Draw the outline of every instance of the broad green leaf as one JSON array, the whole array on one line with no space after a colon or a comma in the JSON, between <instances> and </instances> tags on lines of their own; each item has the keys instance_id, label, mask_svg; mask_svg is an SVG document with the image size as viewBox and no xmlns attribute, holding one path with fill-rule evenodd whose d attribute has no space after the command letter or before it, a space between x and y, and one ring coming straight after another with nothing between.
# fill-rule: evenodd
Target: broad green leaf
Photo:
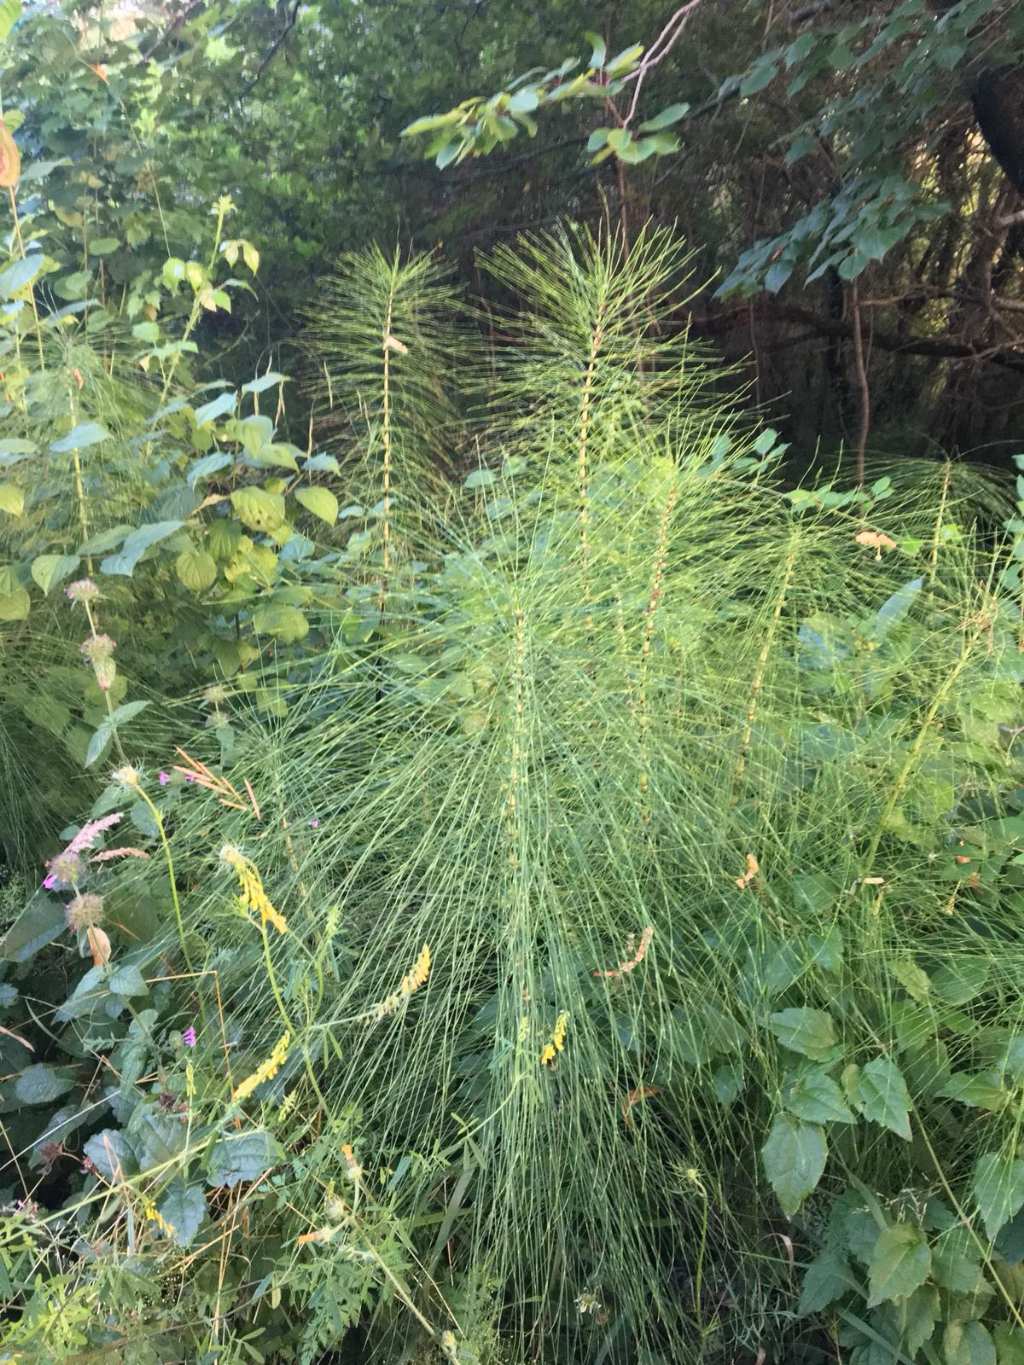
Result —
<instances>
[{"instance_id":1,"label":"broad green leaf","mask_svg":"<svg viewBox=\"0 0 1024 1365\"><path fill-rule=\"evenodd\" d=\"M91 739L85 757L84 766L90 767L103 755L120 725L126 723L150 704L144 700L122 704L98 726Z\"/></svg>"},{"instance_id":2,"label":"broad green leaf","mask_svg":"<svg viewBox=\"0 0 1024 1365\"><path fill-rule=\"evenodd\" d=\"M271 603L256 610L253 614L253 627L257 633L271 635L285 643L294 643L305 637L309 630L309 623L303 612L296 607L285 604Z\"/></svg>"},{"instance_id":3,"label":"broad green leaf","mask_svg":"<svg viewBox=\"0 0 1024 1365\"><path fill-rule=\"evenodd\" d=\"M918 1288L909 1298L898 1305L901 1344L909 1357L915 1358L923 1345L931 1338L940 1315L940 1303L938 1291L933 1285L927 1284Z\"/></svg>"},{"instance_id":4,"label":"broad green leaf","mask_svg":"<svg viewBox=\"0 0 1024 1365\"><path fill-rule=\"evenodd\" d=\"M775 1120L761 1154L766 1174L784 1212L791 1217L798 1211L803 1201L816 1187L824 1171L828 1153L825 1131L819 1126L802 1122L785 1115L779 1115Z\"/></svg>"},{"instance_id":5,"label":"broad green leaf","mask_svg":"<svg viewBox=\"0 0 1024 1365\"><path fill-rule=\"evenodd\" d=\"M498 475L494 470L486 468L479 468L471 472L464 480L463 487L469 490L489 487L497 481Z\"/></svg>"},{"instance_id":6,"label":"broad green leaf","mask_svg":"<svg viewBox=\"0 0 1024 1365\"><path fill-rule=\"evenodd\" d=\"M0 483L0 511L15 517L21 517L24 510L25 496L24 490L16 484L10 483Z\"/></svg>"},{"instance_id":7,"label":"broad green leaf","mask_svg":"<svg viewBox=\"0 0 1024 1365\"><path fill-rule=\"evenodd\" d=\"M643 45L638 43L626 48L605 64L604 69L606 76L613 78L617 76L625 75L639 63L644 51Z\"/></svg>"},{"instance_id":8,"label":"broad green leaf","mask_svg":"<svg viewBox=\"0 0 1024 1365\"><path fill-rule=\"evenodd\" d=\"M121 1130L106 1129L92 1136L84 1145L83 1151L98 1172L105 1180L116 1183L136 1173L138 1168L137 1158L130 1142Z\"/></svg>"},{"instance_id":9,"label":"broad green leaf","mask_svg":"<svg viewBox=\"0 0 1024 1365\"><path fill-rule=\"evenodd\" d=\"M31 564L31 572L33 579L46 595L57 585L70 576L78 567L81 561L77 555L44 554L36 557Z\"/></svg>"},{"instance_id":10,"label":"broad green leaf","mask_svg":"<svg viewBox=\"0 0 1024 1365\"><path fill-rule=\"evenodd\" d=\"M910 1099L902 1073L889 1059L880 1056L862 1067L850 1066L843 1071L843 1086L853 1107L866 1118L888 1129L907 1141L911 1138L909 1117Z\"/></svg>"},{"instance_id":11,"label":"broad green leaf","mask_svg":"<svg viewBox=\"0 0 1024 1365\"><path fill-rule=\"evenodd\" d=\"M144 1171L157 1166L165 1166L184 1150L188 1139L188 1129L177 1117L159 1112L153 1107L143 1105L136 1109L128 1125L128 1132L138 1156L140 1169Z\"/></svg>"},{"instance_id":12,"label":"broad green leaf","mask_svg":"<svg viewBox=\"0 0 1024 1365\"><path fill-rule=\"evenodd\" d=\"M868 1269L870 1292L868 1306L873 1307L888 1300L899 1300L907 1298L927 1280L931 1272L932 1260L927 1238L918 1226L907 1223L899 1223L883 1229L878 1237Z\"/></svg>"},{"instance_id":13,"label":"broad green leaf","mask_svg":"<svg viewBox=\"0 0 1024 1365\"><path fill-rule=\"evenodd\" d=\"M605 40L599 35L591 31L585 31L583 36L592 44L592 51L589 61L589 67L599 69L603 68L607 55L607 48Z\"/></svg>"},{"instance_id":14,"label":"broad green leaf","mask_svg":"<svg viewBox=\"0 0 1024 1365\"><path fill-rule=\"evenodd\" d=\"M294 494L297 501L309 512L329 525L334 525L337 521L339 506L337 497L328 489L319 486L298 488Z\"/></svg>"},{"instance_id":15,"label":"broad green leaf","mask_svg":"<svg viewBox=\"0 0 1024 1365\"><path fill-rule=\"evenodd\" d=\"M171 1229L170 1236L179 1247L187 1247L192 1243L206 1214L206 1202L202 1188L196 1185L188 1186L180 1179L175 1179L170 1185L158 1209L164 1224Z\"/></svg>"},{"instance_id":16,"label":"broad green leaf","mask_svg":"<svg viewBox=\"0 0 1024 1365\"><path fill-rule=\"evenodd\" d=\"M340 474L340 466L336 457L325 453L319 453L307 459L304 463L304 469L307 473L318 472L324 472L336 474Z\"/></svg>"},{"instance_id":17,"label":"broad green leaf","mask_svg":"<svg viewBox=\"0 0 1024 1365\"><path fill-rule=\"evenodd\" d=\"M22 587L18 586L12 591L0 594L0 621L19 621L27 618L31 609L31 600L28 592Z\"/></svg>"},{"instance_id":18,"label":"broad green leaf","mask_svg":"<svg viewBox=\"0 0 1024 1365\"><path fill-rule=\"evenodd\" d=\"M77 425L65 436L51 443L50 448L51 453L58 454L65 453L78 449L83 449L110 439L110 433L100 424L96 422L85 422Z\"/></svg>"},{"instance_id":19,"label":"broad green leaf","mask_svg":"<svg viewBox=\"0 0 1024 1365\"><path fill-rule=\"evenodd\" d=\"M846 1257L837 1251L829 1249L821 1253L806 1269L797 1311L799 1317L818 1313L844 1295L857 1289L857 1280L853 1275Z\"/></svg>"},{"instance_id":20,"label":"broad green leaf","mask_svg":"<svg viewBox=\"0 0 1024 1365\"><path fill-rule=\"evenodd\" d=\"M63 905L38 891L0 941L0 958L6 961L27 962L42 948L59 936L66 929L66 921Z\"/></svg>"},{"instance_id":21,"label":"broad green leaf","mask_svg":"<svg viewBox=\"0 0 1024 1365\"><path fill-rule=\"evenodd\" d=\"M836 1044L836 1038L833 1020L827 1012L811 1008L801 1007L788 1009L772 1014L769 1018L769 1025L774 1035L783 1047L816 1061L827 1060Z\"/></svg>"},{"instance_id":22,"label":"broad green leaf","mask_svg":"<svg viewBox=\"0 0 1024 1365\"><path fill-rule=\"evenodd\" d=\"M148 994L149 988L138 966L133 963L127 963L112 970L107 985L112 994L124 997L130 997Z\"/></svg>"},{"instance_id":23,"label":"broad green leaf","mask_svg":"<svg viewBox=\"0 0 1024 1365\"><path fill-rule=\"evenodd\" d=\"M956 1321L947 1324L942 1337L944 1365L997 1365L995 1342L987 1329L980 1321L972 1320L966 1322Z\"/></svg>"},{"instance_id":24,"label":"broad green leaf","mask_svg":"<svg viewBox=\"0 0 1024 1365\"><path fill-rule=\"evenodd\" d=\"M796 1117L812 1123L826 1124L831 1122L854 1123L856 1118L847 1105L838 1083L821 1068L813 1068L798 1073L783 1090L783 1102L787 1111Z\"/></svg>"},{"instance_id":25,"label":"broad green leaf","mask_svg":"<svg viewBox=\"0 0 1024 1365\"><path fill-rule=\"evenodd\" d=\"M901 959L890 963L888 968L891 973L904 987L912 998L922 1003L926 1002L930 994L931 983L927 974L910 959Z\"/></svg>"},{"instance_id":26,"label":"broad green leaf","mask_svg":"<svg viewBox=\"0 0 1024 1365\"><path fill-rule=\"evenodd\" d=\"M233 507L240 520L249 528L258 531L271 531L281 526L285 520L285 505L283 496L270 492L258 487L248 487L231 492L230 499Z\"/></svg>"},{"instance_id":27,"label":"broad green leaf","mask_svg":"<svg viewBox=\"0 0 1024 1365\"><path fill-rule=\"evenodd\" d=\"M145 321L132 326L132 335L138 340L150 344L154 344L159 340L160 332L158 324L153 321Z\"/></svg>"},{"instance_id":28,"label":"broad green leaf","mask_svg":"<svg viewBox=\"0 0 1024 1365\"><path fill-rule=\"evenodd\" d=\"M998 1323L991 1329L996 1346L998 1365L1024 1365L1024 1329L1004 1323Z\"/></svg>"},{"instance_id":29,"label":"broad green leaf","mask_svg":"<svg viewBox=\"0 0 1024 1365\"><path fill-rule=\"evenodd\" d=\"M74 1078L52 1066L41 1063L27 1067L19 1074L15 1082L14 1089L15 1096L22 1104L31 1105L51 1102L74 1087Z\"/></svg>"},{"instance_id":30,"label":"broad green leaf","mask_svg":"<svg viewBox=\"0 0 1024 1365\"><path fill-rule=\"evenodd\" d=\"M915 578L902 586L884 602L874 617L870 630L871 638L881 642L907 616L923 585L923 578Z\"/></svg>"},{"instance_id":31,"label":"broad green leaf","mask_svg":"<svg viewBox=\"0 0 1024 1365\"><path fill-rule=\"evenodd\" d=\"M0 297L7 299L13 298L34 281L42 269L45 259L42 252L36 251L13 263L0 272Z\"/></svg>"},{"instance_id":32,"label":"broad green leaf","mask_svg":"<svg viewBox=\"0 0 1024 1365\"><path fill-rule=\"evenodd\" d=\"M0 4L0 42L6 40L14 25L21 16L22 8L21 0L3 0Z\"/></svg>"},{"instance_id":33,"label":"broad green leaf","mask_svg":"<svg viewBox=\"0 0 1024 1365\"><path fill-rule=\"evenodd\" d=\"M99 237L89 241L88 246L90 253L94 255L101 256L109 255L116 251L120 244L117 238L113 237Z\"/></svg>"},{"instance_id":34,"label":"broad green leaf","mask_svg":"<svg viewBox=\"0 0 1024 1365\"><path fill-rule=\"evenodd\" d=\"M179 530L185 523L181 520L168 520L148 524L138 528L125 538L120 551L103 559L100 566L101 573L111 576L131 576L139 560L146 551Z\"/></svg>"},{"instance_id":35,"label":"broad green leaf","mask_svg":"<svg viewBox=\"0 0 1024 1365\"><path fill-rule=\"evenodd\" d=\"M955 1224L937 1238L933 1248L933 1277L938 1285L952 1293L975 1296L981 1293L985 1283L977 1246L968 1228Z\"/></svg>"},{"instance_id":36,"label":"broad green leaf","mask_svg":"<svg viewBox=\"0 0 1024 1365\"><path fill-rule=\"evenodd\" d=\"M215 451L192 462L188 469L187 480L189 487L194 489L197 482L234 464L233 457L225 451Z\"/></svg>"},{"instance_id":37,"label":"broad green leaf","mask_svg":"<svg viewBox=\"0 0 1024 1365\"><path fill-rule=\"evenodd\" d=\"M966 958L943 966L932 973L932 987L936 995L950 1005L959 1006L973 999L981 993L988 981L989 971L988 963L981 959Z\"/></svg>"},{"instance_id":38,"label":"broad green leaf","mask_svg":"<svg viewBox=\"0 0 1024 1365\"><path fill-rule=\"evenodd\" d=\"M684 102L671 105L655 117L640 124L638 130L642 133L651 133L659 131L672 125L684 117L689 111L690 105Z\"/></svg>"},{"instance_id":39,"label":"broad green leaf","mask_svg":"<svg viewBox=\"0 0 1024 1365\"><path fill-rule=\"evenodd\" d=\"M949 1076L937 1093L942 1097L991 1112L998 1112L1005 1108L1011 1097L1011 1091L1001 1084L999 1073L992 1071L975 1075L964 1073L955 1073Z\"/></svg>"},{"instance_id":40,"label":"broad green leaf","mask_svg":"<svg viewBox=\"0 0 1024 1365\"><path fill-rule=\"evenodd\" d=\"M229 389L195 410L194 415L196 426L200 427L212 423L219 417L234 411L237 401L237 396L234 390Z\"/></svg>"},{"instance_id":41,"label":"broad green leaf","mask_svg":"<svg viewBox=\"0 0 1024 1365\"><path fill-rule=\"evenodd\" d=\"M253 1130L222 1138L213 1145L208 1162L208 1183L215 1187L232 1187L242 1182L254 1181L274 1167L282 1156L280 1146L271 1134L265 1130Z\"/></svg>"},{"instance_id":42,"label":"broad green leaf","mask_svg":"<svg viewBox=\"0 0 1024 1365\"><path fill-rule=\"evenodd\" d=\"M997 1153L989 1153L981 1156L976 1163L972 1185L972 1190L988 1237L993 1240L1004 1225L1019 1212L1024 1204L1024 1160Z\"/></svg>"},{"instance_id":43,"label":"broad green leaf","mask_svg":"<svg viewBox=\"0 0 1024 1365\"><path fill-rule=\"evenodd\" d=\"M175 562L175 568L179 579L190 591L199 593L206 590L215 582L217 575L217 565L215 560L206 550L190 546L178 555Z\"/></svg>"},{"instance_id":44,"label":"broad green leaf","mask_svg":"<svg viewBox=\"0 0 1024 1365\"><path fill-rule=\"evenodd\" d=\"M262 414L255 414L241 420L237 427L238 434L247 453L256 458L272 442L275 430L274 425L270 418Z\"/></svg>"}]
</instances>

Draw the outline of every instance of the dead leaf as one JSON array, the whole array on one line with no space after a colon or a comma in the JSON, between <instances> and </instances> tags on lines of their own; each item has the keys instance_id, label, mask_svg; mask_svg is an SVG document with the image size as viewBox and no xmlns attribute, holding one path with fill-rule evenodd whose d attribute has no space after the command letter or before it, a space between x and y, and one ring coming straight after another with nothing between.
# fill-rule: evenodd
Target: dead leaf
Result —
<instances>
[{"instance_id":1,"label":"dead leaf","mask_svg":"<svg viewBox=\"0 0 1024 1365\"><path fill-rule=\"evenodd\" d=\"M884 533L867 530L857 533L854 539L856 543L875 550L875 558L881 560L882 550L896 549L896 542Z\"/></svg>"},{"instance_id":2,"label":"dead leaf","mask_svg":"<svg viewBox=\"0 0 1024 1365\"><path fill-rule=\"evenodd\" d=\"M21 167L20 152L14 139L4 122L0 119L0 187L12 189L16 186L20 177Z\"/></svg>"},{"instance_id":3,"label":"dead leaf","mask_svg":"<svg viewBox=\"0 0 1024 1365\"><path fill-rule=\"evenodd\" d=\"M404 355L408 353L408 347L392 334L387 334L384 338L384 348Z\"/></svg>"},{"instance_id":4,"label":"dead leaf","mask_svg":"<svg viewBox=\"0 0 1024 1365\"><path fill-rule=\"evenodd\" d=\"M109 961L111 956L111 945L108 935L100 928L96 926L87 926L87 937L93 960L94 966L99 967L106 965Z\"/></svg>"},{"instance_id":5,"label":"dead leaf","mask_svg":"<svg viewBox=\"0 0 1024 1365\"><path fill-rule=\"evenodd\" d=\"M736 886L741 890L747 890L760 873L759 863L755 855L749 852L746 856L746 870L742 875L736 878Z\"/></svg>"}]
</instances>

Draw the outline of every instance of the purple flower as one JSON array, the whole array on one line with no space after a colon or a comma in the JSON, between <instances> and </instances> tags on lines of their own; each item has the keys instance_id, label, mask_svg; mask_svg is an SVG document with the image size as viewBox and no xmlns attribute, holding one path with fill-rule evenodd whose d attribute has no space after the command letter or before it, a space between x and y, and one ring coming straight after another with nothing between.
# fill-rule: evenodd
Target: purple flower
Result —
<instances>
[{"instance_id":1,"label":"purple flower","mask_svg":"<svg viewBox=\"0 0 1024 1365\"><path fill-rule=\"evenodd\" d=\"M320 825L320 821L318 817L314 817L309 820L309 825L311 829L318 829Z\"/></svg>"},{"instance_id":2,"label":"purple flower","mask_svg":"<svg viewBox=\"0 0 1024 1365\"><path fill-rule=\"evenodd\" d=\"M194 1026L189 1025L182 1033L181 1036L182 1043L189 1048L194 1048L197 1040L197 1035Z\"/></svg>"},{"instance_id":3,"label":"purple flower","mask_svg":"<svg viewBox=\"0 0 1024 1365\"><path fill-rule=\"evenodd\" d=\"M165 786L170 783L171 779L170 775L165 771L162 770L158 772L158 780L160 785Z\"/></svg>"}]
</instances>

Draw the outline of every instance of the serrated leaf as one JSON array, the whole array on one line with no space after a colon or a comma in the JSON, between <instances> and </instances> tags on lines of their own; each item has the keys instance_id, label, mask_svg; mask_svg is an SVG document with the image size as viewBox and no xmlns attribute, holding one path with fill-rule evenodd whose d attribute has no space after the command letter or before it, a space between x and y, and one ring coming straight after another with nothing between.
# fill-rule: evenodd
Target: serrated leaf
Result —
<instances>
[{"instance_id":1,"label":"serrated leaf","mask_svg":"<svg viewBox=\"0 0 1024 1365\"><path fill-rule=\"evenodd\" d=\"M206 1215L206 1202L202 1188L196 1185L186 1186L183 1180L175 1179L170 1185L158 1209L165 1226L172 1229L170 1236L177 1246L186 1247L192 1243Z\"/></svg>"},{"instance_id":2,"label":"serrated leaf","mask_svg":"<svg viewBox=\"0 0 1024 1365\"><path fill-rule=\"evenodd\" d=\"M911 1137L909 1117L910 1099L902 1073L889 1059L880 1056L861 1068L852 1065L843 1072L843 1086L853 1107L866 1118L888 1129L908 1142Z\"/></svg>"},{"instance_id":3,"label":"serrated leaf","mask_svg":"<svg viewBox=\"0 0 1024 1365\"><path fill-rule=\"evenodd\" d=\"M1011 1092L1000 1083L999 1073L993 1071L976 1075L965 1073L955 1073L949 1076L937 1092L939 1096L991 1112L998 1112L1005 1108L1011 1097Z\"/></svg>"},{"instance_id":4,"label":"serrated leaf","mask_svg":"<svg viewBox=\"0 0 1024 1365\"><path fill-rule=\"evenodd\" d=\"M107 1129L95 1134L84 1144L83 1151L101 1176L108 1181L118 1182L136 1173L138 1166L134 1150L126 1135L120 1130Z\"/></svg>"},{"instance_id":5,"label":"serrated leaf","mask_svg":"<svg viewBox=\"0 0 1024 1365\"><path fill-rule=\"evenodd\" d=\"M800 1317L818 1313L844 1295L857 1288L857 1282L844 1255L834 1250L825 1250L807 1268L804 1277L797 1312Z\"/></svg>"},{"instance_id":6,"label":"serrated leaf","mask_svg":"<svg viewBox=\"0 0 1024 1365\"><path fill-rule=\"evenodd\" d=\"M933 1285L922 1285L906 1300L899 1305L900 1340L908 1356L913 1359L932 1335L940 1314L940 1304L938 1292Z\"/></svg>"},{"instance_id":7,"label":"serrated leaf","mask_svg":"<svg viewBox=\"0 0 1024 1365\"><path fill-rule=\"evenodd\" d=\"M283 496L270 492L258 487L248 487L231 492L230 498L233 508L243 524L251 529L259 531L273 531L285 522L285 505Z\"/></svg>"},{"instance_id":8,"label":"serrated leaf","mask_svg":"<svg viewBox=\"0 0 1024 1365\"><path fill-rule=\"evenodd\" d=\"M165 1166L183 1151L188 1142L188 1126L178 1117L158 1112L148 1107L140 1107L133 1115L128 1127L130 1137L138 1156L140 1170L145 1171L157 1166Z\"/></svg>"},{"instance_id":9,"label":"serrated leaf","mask_svg":"<svg viewBox=\"0 0 1024 1365\"><path fill-rule=\"evenodd\" d=\"M930 995L931 984L930 979L924 971L909 959L895 961L889 964L889 970L895 978L907 991L912 998L922 1003L926 1002Z\"/></svg>"},{"instance_id":10,"label":"serrated leaf","mask_svg":"<svg viewBox=\"0 0 1024 1365\"><path fill-rule=\"evenodd\" d=\"M783 1103L789 1113L808 1122L823 1124L832 1122L855 1123L855 1116L845 1102L842 1091L836 1081L823 1070L819 1068L806 1070L793 1077L783 1091Z\"/></svg>"},{"instance_id":11,"label":"serrated leaf","mask_svg":"<svg viewBox=\"0 0 1024 1365\"><path fill-rule=\"evenodd\" d=\"M1005 1224L1019 1212L1024 1204L1024 1160L998 1153L989 1153L981 1156L976 1163L972 1184L972 1192L978 1207L988 1237L993 1241Z\"/></svg>"},{"instance_id":12,"label":"serrated leaf","mask_svg":"<svg viewBox=\"0 0 1024 1365\"><path fill-rule=\"evenodd\" d=\"M312 514L329 525L333 525L337 522L339 508L338 499L330 490L320 487L304 487L295 490L294 496L303 507Z\"/></svg>"},{"instance_id":13,"label":"serrated leaf","mask_svg":"<svg viewBox=\"0 0 1024 1365\"><path fill-rule=\"evenodd\" d=\"M26 1068L18 1075L14 1085L14 1095L22 1104L31 1105L48 1103L60 1097L74 1086L74 1078L52 1066L43 1063L39 1063Z\"/></svg>"},{"instance_id":14,"label":"serrated leaf","mask_svg":"<svg viewBox=\"0 0 1024 1365\"><path fill-rule=\"evenodd\" d=\"M286 643L295 643L305 637L309 630L309 622L303 612L296 607L285 604L271 603L256 610L253 614L253 628L259 634L268 634Z\"/></svg>"},{"instance_id":15,"label":"serrated leaf","mask_svg":"<svg viewBox=\"0 0 1024 1365\"><path fill-rule=\"evenodd\" d=\"M48 595L51 590L75 571L81 562L77 555L44 554L36 557L33 561L31 567L32 578L44 593Z\"/></svg>"},{"instance_id":16,"label":"serrated leaf","mask_svg":"<svg viewBox=\"0 0 1024 1365\"><path fill-rule=\"evenodd\" d=\"M926 1282L931 1272L932 1262L931 1252L926 1237L918 1226L907 1223L901 1223L884 1228L878 1237L869 1266L869 1308L887 1301L905 1299Z\"/></svg>"},{"instance_id":17,"label":"serrated leaf","mask_svg":"<svg viewBox=\"0 0 1024 1365\"><path fill-rule=\"evenodd\" d=\"M178 578L190 591L199 593L206 590L215 582L217 575L217 564L213 557L204 549L191 546L179 553L175 561L175 567Z\"/></svg>"},{"instance_id":18,"label":"serrated leaf","mask_svg":"<svg viewBox=\"0 0 1024 1365\"><path fill-rule=\"evenodd\" d=\"M116 554L108 556L101 561L100 571L109 576L131 576L139 560L145 552L180 529L185 523L181 520L166 520L145 525L134 530L124 539L121 550Z\"/></svg>"},{"instance_id":19,"label":"serrated leaf","mask_svg":"<svg viewBox=\"0 0 1024 1365\"><path fill-rule=\"evenodd\" d=\"M213 1145L208 1162L208 1183L215 1187L232 1187L240 1183L256 1180L277 1164L282 1155L280 1146L270 1133L265 1130L254 1130L222 1138Z\"/></svg>"},{"instance_id":20,"label":"serrated leaf","mask_svg":"<svg viewBox=\"0 0 1024 1365\"><path fill-rule=\"evenodd\" d=\"M833 1020L827 1012L811 1008L802 1007L788 1009L769 1015L769 1028L783 1047L816 1061L826 1060L837 1043Z\"/></svg>"},{"instance_id":21,"label":"serrated leaf","mask_svg":"<svg viewBox=\"0 0 1024 1365\"><path fill-rule=\"evenodd\" d=\"M138 966L132 963L127 963L116 968L111 974L107 982L108 988L112 994L123 997L130 997L148 994L149 988Z\"/></svg>"},{"instance_id":22,"label":"serrated leaf","mask_svg":"<svg viewBox=\"0 0 1024 1365\"><path fill-rule=\"evenodd\" d=\"M99 443L110 438L110 434L101 424L94 422L86 422L75 426L67 435L51 443L49 448L52 453L57 454L66 453L76 449L83 449Z\"/></svg>"},{"instance_id":23,"label":"serrated leaf","mask_svg":"<svg viewBox=\"0 0 1024 1365\"><path fill-rule=\"evenodd\" d=\"M784 1212L789 1216L795 1214L804 1200L816 1187L824 1171L828 1153L828 1147L824 1130L816 1125L806 1123L780 1114L775 1120L761 1152L765 1172Z\"/></svg>"},{"instance_id":24,"label":"serrated leaf","mask_svg":"<svg viewBox=\"0 0 1024 1365\"><path fill-rule=\"evenodd\" d=\"M25 496L24 490L16 484L10 483L0 483L0 511L15 517L20 517L24 510Z\"/></svg>"}]
</instances>

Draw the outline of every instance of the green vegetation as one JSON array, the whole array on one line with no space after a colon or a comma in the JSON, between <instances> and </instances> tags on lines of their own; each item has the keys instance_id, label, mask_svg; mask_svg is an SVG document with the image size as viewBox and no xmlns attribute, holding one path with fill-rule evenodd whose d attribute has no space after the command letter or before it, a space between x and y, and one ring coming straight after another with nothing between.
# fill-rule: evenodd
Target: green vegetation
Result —
<instances>
[{"instance_id":1,"label":"green vegetation","mask_svg":"<svg viewBox=\"0 0 1024 1365\"><path fill-rule=\"evenodd\" d=\"M280 189L291 232L318 231L316 178L253 166L260 131L289 139L298 161L322 155L324 103L288 115L312 89L341 88L359 118L362 85L327 61L346 25L361 56L416 68L402 127L452 78L427 69L448 20L428 29L415 61L397 51L408 16L225 5L152 20L21 8L0 4L4 105L0 165L9 218L0 270L0 1133L0 1360L122 1362L694 1365L1018 1365L1024 1358L1024 949L1024 785L1019 696L1024 674L1024 484L960 464L872 454L824 478L701 333L707 261L676 231L640 215L636 182L600 207L476 252L471 280L437 254L399 247L369 189L346 242L306 241L315 286L298 285L296 240L274 242L258 192ZM467 163L550 112L646 69L596 34L587 75L540 71L492 101L427 118L441 163ZM590 131L598 166L646 167L678 154L688 114L655 99L635 140L627 121ZM265 91L252 124L222 124L201 115L225 79ZM933 33L985 31L1014 39L1014 11L954 4ZM873 254L821 220L832 268L852 289ZM914 4L871 8L879 55L924 20ZM915 197L887 251L912 250L937 219ZM751 100L787 62L766 40L740 92ZM654 91L703 13L692 3L649 76ZM737 261L727 290L754 288L758 247ZM932 38L912 61L943 64Z\"/></svg>"}]
</instances>

